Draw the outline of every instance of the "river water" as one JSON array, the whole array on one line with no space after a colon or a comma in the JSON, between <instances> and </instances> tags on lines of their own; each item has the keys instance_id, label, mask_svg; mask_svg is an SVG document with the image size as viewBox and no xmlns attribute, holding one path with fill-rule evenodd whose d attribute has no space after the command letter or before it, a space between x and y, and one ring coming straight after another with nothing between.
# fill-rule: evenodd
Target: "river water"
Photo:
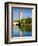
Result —
<instances>
[{"instance_id":1,"label":"river water","mask_svg":"<svg viewBox=\"0 0 38 46\"><path fill-rule=\"evenodd\" d=\"M23 37L32 36L32 32L28 31L27 33L26 31L24 32L21 31L18 26L13 26L12 31L12 37Z\"/></svg>"}]
</instances>

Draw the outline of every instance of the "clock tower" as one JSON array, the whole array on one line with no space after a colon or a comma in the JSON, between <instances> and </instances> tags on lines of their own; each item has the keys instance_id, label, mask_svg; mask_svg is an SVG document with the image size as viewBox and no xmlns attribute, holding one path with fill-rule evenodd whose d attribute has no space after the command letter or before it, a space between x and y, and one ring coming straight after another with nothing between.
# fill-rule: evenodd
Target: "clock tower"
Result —
<instances>
[{"instance_id":1,"label":"clock tower","mask_svg":"<svg viewBox=\"0 0 38 46\"><path fill-rule=\"evenodd\" d=\"M20 19L22 19L23 15L23 13L21 9L19 15L20 15Z\"/></svg>"}]
</instances>

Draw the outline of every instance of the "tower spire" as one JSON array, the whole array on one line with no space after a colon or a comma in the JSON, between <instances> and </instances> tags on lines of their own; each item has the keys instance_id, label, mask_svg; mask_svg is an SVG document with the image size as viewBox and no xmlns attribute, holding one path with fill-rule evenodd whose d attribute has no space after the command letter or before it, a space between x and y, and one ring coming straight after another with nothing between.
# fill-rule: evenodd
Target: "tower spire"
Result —
<instances>
[{"instance_id":1,"label":"tower spire","mask_svg":"<svg viewBox=\"0 0 38 46\"><path fill-rule=\"evenodd\" d=\"M20 19L22 19L23 15L22 9L21 8L19 15L20 13Z\"/></svg>"}]
</instances>

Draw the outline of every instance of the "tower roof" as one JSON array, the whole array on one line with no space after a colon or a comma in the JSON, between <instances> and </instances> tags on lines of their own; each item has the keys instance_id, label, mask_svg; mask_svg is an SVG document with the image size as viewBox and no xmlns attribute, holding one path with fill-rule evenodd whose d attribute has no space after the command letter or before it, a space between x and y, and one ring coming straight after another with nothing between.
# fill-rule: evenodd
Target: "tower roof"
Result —
<instances>
[{"instance_id":1,"label":"tower roof","mask_svg":"<svg viewBox=\"0 0 38 46\"><path fill-rule=\"evenodd\" d=\"M20 10L20 16L24 15L23 14L22 10Z\"/></svg>"}]
</instances>

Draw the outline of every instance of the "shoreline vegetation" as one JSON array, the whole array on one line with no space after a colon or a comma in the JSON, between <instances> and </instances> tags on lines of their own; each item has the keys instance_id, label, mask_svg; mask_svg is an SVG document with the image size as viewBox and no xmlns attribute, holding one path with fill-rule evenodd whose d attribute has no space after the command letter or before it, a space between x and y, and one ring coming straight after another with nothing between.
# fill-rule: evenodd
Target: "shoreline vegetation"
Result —
<instances>
[{"instance_id":1,"label":"shoreline vegetation","mask_svg":"<svg viewBox=\"0 0 38 46\"><path fill-rule=\"evenodd\" d=\"M23 19L17 20L14 21L20 23L16 25L20 26L19 27L19 28L22 32L26 31L29 32L27 31L32 31L32 18L27 18Z\"/></svg>"}]
</instances>

